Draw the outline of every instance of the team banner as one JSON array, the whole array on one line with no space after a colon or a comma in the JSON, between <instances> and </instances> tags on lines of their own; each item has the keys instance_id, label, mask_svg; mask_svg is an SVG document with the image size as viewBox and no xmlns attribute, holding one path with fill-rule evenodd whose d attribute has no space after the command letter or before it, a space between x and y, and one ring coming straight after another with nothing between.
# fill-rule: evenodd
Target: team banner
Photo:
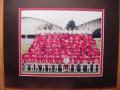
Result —
<instances>
[{"instance_id":1,"label":"team banner","mask_svg":"<svg viewBox=\"0 0 120 90\"><path fill-rule=\"evenodd\" d=\"M102 77L103 73L103 63L104 41L104 10L102 9L92 9L70 8L20 8L19 11L19 75L22 76L28 76L49 77Z\"/></svg>"}]
</instances>

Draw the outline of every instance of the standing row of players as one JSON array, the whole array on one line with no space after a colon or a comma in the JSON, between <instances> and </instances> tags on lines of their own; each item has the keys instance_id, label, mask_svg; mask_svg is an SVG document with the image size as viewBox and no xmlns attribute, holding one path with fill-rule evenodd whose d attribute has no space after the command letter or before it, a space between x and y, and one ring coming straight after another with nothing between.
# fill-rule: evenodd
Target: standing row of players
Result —
<instances>
[{"instance_id":1,"label":"standing row of players","mask_svg":"<svg viewBox=\"0 0 120 90\"><path fill-rule=\"evenodd\" d=\"M56 63L48 62L49 63L43 62L27 62L23 64L23 71L30 72L45 72L45 73L49 72L53 73L51 72L57 72L55 73L59 72L62 73L62 72L66 73L65 72L67 73L72 72L87 73L88 71L88 73L93 72L97 73L95 72L100 72L100 63L99 65L98 61L93 62L91 61L87 62L89 61L84 60L83 62L79 62L79 61L72 63L67 64L55 62Z\"/></svg>"}]
</instances>

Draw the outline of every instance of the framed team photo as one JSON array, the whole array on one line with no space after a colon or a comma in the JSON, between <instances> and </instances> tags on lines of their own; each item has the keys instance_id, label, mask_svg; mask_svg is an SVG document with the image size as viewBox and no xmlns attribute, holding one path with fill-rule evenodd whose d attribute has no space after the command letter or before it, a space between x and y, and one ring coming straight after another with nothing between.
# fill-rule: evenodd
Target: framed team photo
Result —
<instances>
[{"instance_id":1,"label":"framed team photo","mask_svg":"<svg viewBox=\"0 0 120 90\"><path fill-rule=\"evenodd\" d=\"M22 76L27 76L48 77L102 77L103 73L103 68L104 42L104 9L93 9L71 8L23 8L19 8L19 31L18 35L19 39L19 75Z\"/></svg>"},{"instance_id":2,"label":"framed team photo","mask_svg":"<svg viewBox=\"0 0 120 90\"><path fill-rule=\"evenodd\" d=\"M5 88L13 88L40 89L69 89L92 88L90 89L97 88L105 88L116 87L117 83L118 63L118 59L119 25L119 5L118 0L75 0L77 1L71 0L38 0L4 0L3 11L3 46L4 64L3 68L4 72L4 82Z\"/></svg>"}]
</instances>

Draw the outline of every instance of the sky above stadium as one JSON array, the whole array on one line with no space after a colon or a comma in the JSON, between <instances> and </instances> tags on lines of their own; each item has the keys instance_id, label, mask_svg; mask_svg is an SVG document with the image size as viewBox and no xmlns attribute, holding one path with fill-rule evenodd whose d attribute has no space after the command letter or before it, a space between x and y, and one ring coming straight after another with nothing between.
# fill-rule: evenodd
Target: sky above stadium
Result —
<instances>
[{"instance_id":1,"label":"sky above stadium","mask_svg":"<svg viewBox=\"0 0 120 90\"><path fill-rule=\"evenodd\" d=\"M74 20L76 25L77 26L81 24L85 23L98 18L102 18L102 12L90 11L73 11L69 10L71 11L56 10L24 10L21 12L21 16L24 17L31 17L47 21L54 24L59 26L63 28L65 28L67 24L70 20Z\"/></svg>"}]
</instances>

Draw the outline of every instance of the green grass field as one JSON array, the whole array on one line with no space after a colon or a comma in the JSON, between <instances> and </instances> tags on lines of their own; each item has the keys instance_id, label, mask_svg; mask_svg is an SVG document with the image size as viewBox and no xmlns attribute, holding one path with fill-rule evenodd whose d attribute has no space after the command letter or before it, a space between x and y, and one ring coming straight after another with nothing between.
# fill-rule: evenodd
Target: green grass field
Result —
<instances>
[{"instance_id":1,"label":"green grass field","mask_svg":"<svg viewBox=\"0 0 120 90\"><path fill-rule=\"evenodd\" d=\"M31 45L29 44L22 44L21 47L22 45L21 50L22 55L23 54L28 51L28 50Z\"/></svg>"},{"instance_id":2,"label":"green grass field","mask_svg":"<svg viewBox=\"0 0 120 90\"><path fill-rule=\"evenodd\" d=\"M96 44L97 48L101 49L101 39L99 38L94 39L96 40Z\"/></svg>"}]
</instances>

